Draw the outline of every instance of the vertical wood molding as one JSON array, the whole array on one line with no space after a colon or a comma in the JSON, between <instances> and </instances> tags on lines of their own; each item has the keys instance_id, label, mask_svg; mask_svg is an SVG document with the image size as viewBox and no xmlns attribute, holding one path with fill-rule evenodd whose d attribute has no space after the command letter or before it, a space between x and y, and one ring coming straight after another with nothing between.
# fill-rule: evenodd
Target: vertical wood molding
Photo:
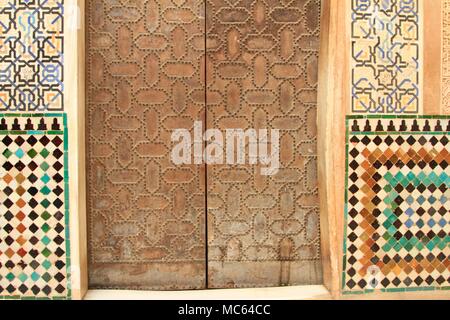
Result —
<instances>
[{"instance_id":1,"label":"vertical wood molding","mask_svg":"<svg viewBox=\"0 0 450 320\"><path fill-rule=\"evenodd\" d=\"M432 114L437 115L442 112L441 108L442 86L443 82L441 65L442 57L442 0L422 0L423 12L422 26L423 44L423 79L422 83L423 89L423 97L424 113L425 115Z\"/></svg>"},{"instance_id":2,"label":"vertical wood molding","mask_svg":"<svg viewBox=\"0 0 450 320\"><path fill-rule=\"evenodd\" d=\"M347 10L350 3L348 0L324 0L321 39L321 53L319 67L318 119L319 181L322 243L322 254L324 270L324 283L334 298L339 298L340 294L341 283L343 248L344 196L345 176L345 116L350 104L350 79L349 54L350 50L349 29Z\"/></svg>"},{"instance_id":3,"label":"vertical wood molding","mask_svg":"<svg viewBox=\"0 0 450 320\"><path fill-rule=\"evenodd\" d=\"M442 41L440 51L441 55L440 59L441 71L441 112L445 114L450 114L450 0L435 0L439 2L441 6L440 11L441 15L439 21L441 29L440 34L440 38Z\"/></svg>"},{"instance_id":4,"label":"vertical wood molding","mask_svg":"<svg viewBox=\"0 0 450 320\"><path fill-rule=\"evenodd\" d=\"M85 65L84 60L85 53L84 42L84 0L67 0L65 14L65 63L64 67L65 73L65 102L68 120L69 144L69 182L70 216L71 262L71 275L72 297L76 300L82 299L87 292L87 253L86 212L85 159L85 136L84 93L85 89L84 82Z\"/></svg>"}]
</instances>

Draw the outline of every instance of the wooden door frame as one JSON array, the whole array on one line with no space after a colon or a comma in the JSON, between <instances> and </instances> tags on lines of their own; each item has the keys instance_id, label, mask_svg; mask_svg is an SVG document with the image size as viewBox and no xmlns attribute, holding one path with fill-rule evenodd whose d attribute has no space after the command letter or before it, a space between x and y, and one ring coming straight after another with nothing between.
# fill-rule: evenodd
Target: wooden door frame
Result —
<instances>
[{"instance_id":1,"label":"wooden door frame","mask_svg":"<svg viewBox=\"0 0 450 320\"><path fill-rule=\"evenodd\" d=\"M322 0L321 47L319 63L318 116L318 164L320 205L322 256L324 282L323 286L311 286L265 289L233 289L233 294L229 295L229 290L208 290L193 292L144 292L114 291L89 291L88 299L219 299L240 298L245 299L259 297L267 299L338 299L342 298L381 299L448 298L448 293L441 292L393 293L376 293L360 296L341 296L342 259L343 253L345 152L345 116L350 105L349 32L346 16L350 0ZM85 0L66 0L66 4L77 6L79 11L79 28L74 28L68 25L70 19L65 19L65 68L66 104L68 109L69 143L70 210L71 261L72 265L71 287L74 300L83 299L88 292L88 271L86 193L86 178L85 91ZM441 32L441 24L436 22L441 20L441 0L426 1L430 2L425 7L425 14L427 21L434 21L431 25L432 31L428 37L423 40L427 47L423 72L427 78L427 85L424 92L425 113L435 114L440 112L440 71L435 62L441 53L441 38L436 36L436 32Z\"/></svg>"},{"instance_id":2,"label":"wooden door frame","mask_svg":"<svg viewBox=\"0 0 450 320\"><path fill-rule=\"evenodd\" d=\"M65 0L65 12L76 16L64 19L65 59L64 68L66 92L65 97L65 103L67 110L69 146L69 197L70 219L69 223L70 235L70 250L71 272L70 283L73 299L80 300L86 295L88 287L87 230L86 191L86 164L85 119L85 0Z\"/></svg>"}]
</instances>

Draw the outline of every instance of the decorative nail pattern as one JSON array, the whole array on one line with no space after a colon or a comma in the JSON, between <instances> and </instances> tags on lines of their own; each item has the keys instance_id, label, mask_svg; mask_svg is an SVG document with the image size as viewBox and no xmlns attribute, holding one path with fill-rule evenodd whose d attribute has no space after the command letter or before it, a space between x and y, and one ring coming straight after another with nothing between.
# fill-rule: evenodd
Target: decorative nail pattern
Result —
<instances>
[{"instance_id":1,"label":"decorative nail pattern","mask_svg":"<svg viewBox=\"0 0 450 320\"><path fill-rule=\"evenodd\" d=\"M171 160L173 130L181 128L193 129L194 121L203 121L205 112L204 45L205 35L204 2L195 0L161 1L150 0L118 2L107 0L90 0L86 2L87 18L87 82L88 161L87 166L88 182L89 279L91 288L112 289L173 290L203 289L205 285L205 186L204 167L197 165L176 166Z\"/></svg>"},{"instance_id":2,"label":"decorative nail pattern","mask_svg":"<svg viewBox=\"0 0 450 320\"><path fill-rule=\"evenodd\" d=\"M317 284L323 283L320 244L320 229L317 169L317 89L321 7L321 0L303 1L256 0L242 1L212 0L207 3L207 66L207 129L219 128L223 132L230 128L280 129L280 170L274 176L264 176L260 174L261 167L247 164L238 166L224 165L207 166L208 239L208 285L212 288L237 288Z\"/></svg>"}]
</instances>

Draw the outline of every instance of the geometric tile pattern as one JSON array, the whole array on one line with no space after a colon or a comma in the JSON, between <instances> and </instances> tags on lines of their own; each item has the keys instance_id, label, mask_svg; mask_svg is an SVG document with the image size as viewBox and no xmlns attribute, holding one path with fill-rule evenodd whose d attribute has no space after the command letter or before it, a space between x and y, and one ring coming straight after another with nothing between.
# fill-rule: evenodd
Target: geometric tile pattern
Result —
<instances>
[{"instance_id":1,"label":"geometric tile pattern","mask_svg":"<svg viewBox=\"0 0 450 320\"><path fill-rule=\"evenodd\" d=\"M352 80L352 113L391 114L417 114L420 109L420 75L421 63L419 39L420 35L420 19L419 0L398 1L390 0L385 1L373 0L351 0L351 30L352 56L351 60Z\"/></svg>"},{"instance_id":2,"label":"geometric tile pattern","mask_svg":"<svg viewBox=\"0 0 450 320\"><path fill-rule=\"evenodd\" d=\"M423 288L441 289L450 287L450 121L450 117L370 118L349 117L347 123L348 136L347 147L346 229L344 271L344 291L352 293L362 291L380 290L391 291Z\"/></svg>"},{"instance_id":3,"label":"geometric tile pattern","mask_svg":"<svg viewBox=\"0 0 450 320\"><path fill-rule=\"evenodd\" d=\"M63 0L0 0L0 111L63 111Z\"/></svg>"},{"instance_id":4,"label":"geometric tile pattern","mask_svg":"<svg viewBox=\"0 0 450 320\"><path fill-rule=\"evenodd\" d=\"M442 100L443 112L446 114L450 114L450 0L443 0L442 3L442 36L443 34L442 43L442 85L443 95Z\"/></svg>"},{"instance_id":5,"label":"geometric tile pattern","mask_svg":"<svg viewBox=\"0 0 450 320\"><path fill-rule=\"evenodd\" d=\"M55 299L60 298L70 298L69 277L69 261L68 196L66 120L65 116L57 114L39 115L11 115L0 115L0 297L33 298Z\"/></svg>"},{"instance_id":6,"label":"geometric tile pattern","mask_svg":"<svg viewBox=\"0 0 450 320\"><path fill-rule=\"evenodd\" d=\"M276 0L253 0L241 1L213 0L207 2L207 43L211 44L207 50L207 128L224 131L230 128L280 129L280 169L277 174L266 176L261 175L259 166L249 165L212 165L207 168L209 288L227 288L317 284L322 282L322 275L320 247L319 206L317 170L317 89L321 7L321 0L280 1Z\"/></svg>"}]
</instances>

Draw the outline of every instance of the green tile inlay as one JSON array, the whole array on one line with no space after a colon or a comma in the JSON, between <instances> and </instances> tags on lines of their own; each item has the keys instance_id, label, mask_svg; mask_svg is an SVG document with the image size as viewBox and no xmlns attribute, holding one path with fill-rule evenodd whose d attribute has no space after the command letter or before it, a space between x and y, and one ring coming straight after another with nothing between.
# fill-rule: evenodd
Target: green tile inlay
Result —
<instances>
[{"instance_id":1,"label":"green tile inlay","mask_svg":"<svg viewBox=\"0 0 450 320\"><path fill-rule=\"evenodd\" d=\"M29 157L33 159L38 154L36 150L32 149L27 152L27 153Z\"/></svg>"},{"instance_id":2,"label":"green tile inlay","mask_svg":"<svg viewBox=\"0 0 450 320\"><path fill-rule=\"evenodd\" d=\"M8 149L5 149L4 153L3 151L3 155L6 159L10 158L13 153Z\"/></svg>"},{"instance_id":3,"label":"green tile inlay","mask_svg":"<svg viewBox=\"0 0 450 320\"><path fill-rule=\"evenodd\" d=\"M40 166L40 167L43 171L47 171L50 167L48 163L44 161Z\"/></svg>"},{"instance_id":4,"label":"green tile inlay","mask_svg":"<svg viewBox=\"0 0 450 320\"><path fill-rule=\"evenodd\" d=\"M47 158L49 156L50 152L45 148L43 148L43 149L40 153L40 154L43 158Z\"/></svg>"}]
</instances>

